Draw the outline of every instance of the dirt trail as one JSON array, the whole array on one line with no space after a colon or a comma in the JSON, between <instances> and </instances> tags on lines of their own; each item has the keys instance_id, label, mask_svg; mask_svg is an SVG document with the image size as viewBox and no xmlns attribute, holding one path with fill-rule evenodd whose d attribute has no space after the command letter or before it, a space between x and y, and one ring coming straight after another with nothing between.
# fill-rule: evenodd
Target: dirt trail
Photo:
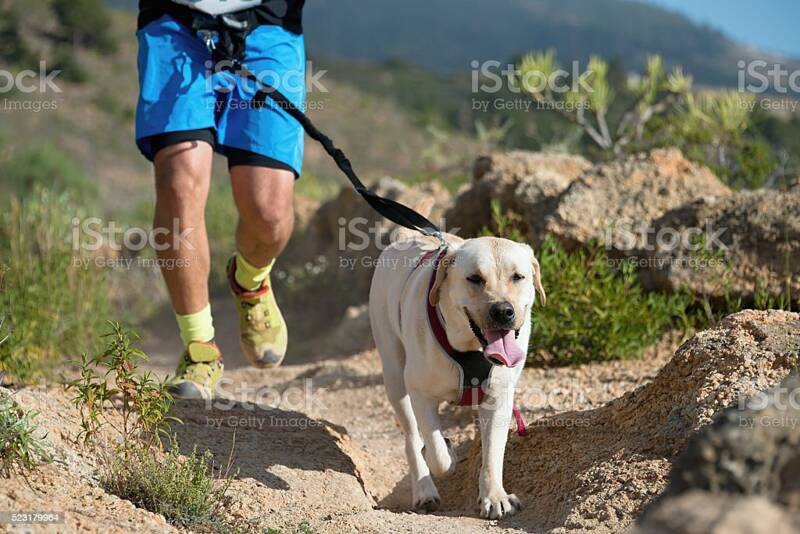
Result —
<instances>
[{"instance_id":1,"label":"dirt trail","mask_svg":"<svg viewBox=\"0 0 800 534\"><path fill-rule=\"evenodd\" d=\"M228 457L235 434L234 463L241 473L231 490L236 502L224 513L234 522L272 526L291 532L304 520L317 532L477 532L490 530L525 531L512 519L488 522L477 518L476 511L460 502L443 502L443 512L429 516L407 513L410 491L401 435L384 392L378 355L374 350L343 358L293 365L290 357L287 366L272 370L259 370L245 366L237 351L229 349L223 396L214 403L180 401L175 410L185 423L175 428L187 453L194 444L211 449L219 461ZM30 485L21 483L12 488L0 488L0 509L59 509L67 512L67 531L125 532L135 530L161 532L172 530L163 519L95 488L92 461L73 440L79 431L77 414L59 387L25 389L16 394L21 406L40 410L40 422L48 431L58 453L56 461L31 478ZM589 365L575 369L527 369L522 379L519 398L527 421L564 411L593 409L650 379L671 354L674 343L666 341L641 361ZM476 433L470 409L443 407L446 432L465 455ZM159 373L172 372L175 358L168 342L158 347L149 347L152 358L148 367ZM477 495L477 482L462 469L449 482ZM52 532L65 531L63 525Z\"/></svg>"},{"instance_id":2,"label":"dirt trail","mask_svg":"<svg viewBox=\"0 0 800 534\"><path fill-rule=\"evenodd\" d=\"M290 527L305 518L316 530L327 532L355 531L468 532L498 528L514 532L514 521L488 522L476 518L476 510L454 502L444 502L441 514L432 517L408 513L410 493L402 436L384 392L379 357L375 351L367 351L350 357L293 365L290 357L286 366L272 370L260 370L247 367L236 349L229 349L223 396L250 405L228 410L229 402L220 400L212 411L205 406L179 405L179 411L187 424L180 428L180 440L188 446L194 442L211 448L220 458L228 454L232 433L236 429L236 459L243 475L269 487L269 508L280 526ZM520 384L518 399L527 421L565 411L594 409L649 380L670 356L676 345L674 335L655 347L642 360L588 365L580 368L546 369L527 369ZM465 454L476 433L472 410L442 405L446 433ZM305 426L313 421L328 421L337 441L336 448L324 443L309 444ZM156 372L170 372L174 361L171 353L155 353L150 365ZM477 483L463 471L453 474L454 483L477 497ZM359 482L364 495L359 499L352 486L334 479L345 472ZM333 496L339 507L334 510L325 504ZM317 469L328 477L320 481L313 475ZM333 485L340 493L334 496L327 491ZM235 344L235 340L222 340L223 346ZM350 488L346 499L339 488Z\"/></svg>"}]
</instances>

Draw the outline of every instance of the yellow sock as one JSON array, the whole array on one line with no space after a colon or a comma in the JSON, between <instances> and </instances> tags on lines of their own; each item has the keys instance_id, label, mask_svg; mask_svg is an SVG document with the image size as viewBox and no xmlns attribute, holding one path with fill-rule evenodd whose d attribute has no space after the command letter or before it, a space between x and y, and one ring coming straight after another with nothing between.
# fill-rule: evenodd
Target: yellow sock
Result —
<instances>
[{"instance_id":1,"label":"yellow sock","mask_svg":"<svg viewBox=\"0 0 800 534\"><path fill-rule=\"evenodd\" d=\"M214 339L215 333L210 304L198 312L186 315L176 315L182 341L186 346L193 341L199 341L206 342Z\"/></svg>"},{"instance_id":2,"label":"yellow sock","mask_svg":"<svg viewBox=\"0 0 800 534\"><path fill-rule=\"evenodd\" d=\"M275 262L274 258L266 267L257 267L251 264L238 252L236 255L236 266L235 279L238 285L244 289L250 291L261 288L262 283L269 275Z\"/></svg>"}]
</instances>

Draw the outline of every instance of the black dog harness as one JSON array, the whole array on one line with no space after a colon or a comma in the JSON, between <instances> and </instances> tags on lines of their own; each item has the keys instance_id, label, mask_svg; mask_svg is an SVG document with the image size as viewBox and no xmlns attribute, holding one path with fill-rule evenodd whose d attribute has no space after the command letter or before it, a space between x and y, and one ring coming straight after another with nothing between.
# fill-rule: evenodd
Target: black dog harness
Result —
<instances>
[{"instance_id":1,"label":"black dog harness","mask_svg":"<svg viewBox=\"0 0 800 534\"><path fill-rule=\"evenodd\" d=\"M483 351L459 351L453 348L447 337L445 328L437 309L430 302L430 294L434 284L437 272L446 253L446 248L428 251L420 260L417 267L428 263L438 251L439 255L432 262L433 269L428 287L428 294L426 300L426 312L430 327L439 345L458 367L461 378L459 382L459 400L457 404L461 406L476 406L482 402L485 393L483 386L490 376L493 365L486 358Z\"/></svg>"},{"instance_id":2,"label":"black dog harness","mask_svg":"<svg viewBox=\"0 0 800 534\"><path fill-rule=\"evenodd\" d=\"M431 330L435 338L442 349L456 365L460 373L459 388L459 398L457 405L475 407L482 403L485 395L484 386L487 382L494 366L485 356L484 351L459 351L452 347L447 337L446 330L443 324L437 308L430 303L430 294L433 288L438 270L447 252L446 246L424 253L415 268L425 265L432 261L432 272L428 287L426 298L426 312ZM516 404L512 408L518 434L522 436L526 435L525 423ZM439 256L431 260L437 252Z\"/></svg>"}]
</instances>

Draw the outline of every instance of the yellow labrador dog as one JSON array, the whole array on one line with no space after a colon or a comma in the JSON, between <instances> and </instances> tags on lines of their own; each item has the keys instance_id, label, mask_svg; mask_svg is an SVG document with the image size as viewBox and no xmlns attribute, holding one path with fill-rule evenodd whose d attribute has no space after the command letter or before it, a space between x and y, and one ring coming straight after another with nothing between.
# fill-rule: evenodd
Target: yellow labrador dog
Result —
<instances>
[{"instance_id":1,"label":"yellow labrador dog","mask_svg":"<svg viewBox=\"0 0 800 534\"><path fill-rule=\"evenodd\" d=\"M432 477L449 474L455 468L455 455L449 441L443 435L438 410L441 401L462 402L475 379L465 384L465 377L477 367L489 366L488 376L479 389L479 420L483 460L478 483L480 516L492 519L515 513L521 506L519 499L503 488L503 457L512 415L514 388L523 368L531 329L530 316L536 292L545 300L539 265L530 246L503 239L487 237L465 240L447 233L447 249L438 249L437 240L400 233L401 237L382 253L372 280L369 311L373 335L382 360L385 389L403 430L412 486L412 508L429 513L439 508L440 498Z\"/></svg>"}]
</instances>

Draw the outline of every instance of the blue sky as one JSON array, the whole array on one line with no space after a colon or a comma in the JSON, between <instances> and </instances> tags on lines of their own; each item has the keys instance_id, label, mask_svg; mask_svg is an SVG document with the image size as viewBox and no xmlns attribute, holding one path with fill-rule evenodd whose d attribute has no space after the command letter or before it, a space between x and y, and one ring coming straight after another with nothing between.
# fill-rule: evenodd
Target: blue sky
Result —
<instances>
[{"instance_id":1,"label":"blue sky","mask_svg":"<svg viewBox=\"0 0 800 534\"><path fill-rule=\"evenodd\" d=\"M767 51L776 52L800 58L800 0L644 0L649 3L659 5L684 14L697 22L704 23L721 30L738 41L755 46Z\"/></svg>"}]
</instances>

